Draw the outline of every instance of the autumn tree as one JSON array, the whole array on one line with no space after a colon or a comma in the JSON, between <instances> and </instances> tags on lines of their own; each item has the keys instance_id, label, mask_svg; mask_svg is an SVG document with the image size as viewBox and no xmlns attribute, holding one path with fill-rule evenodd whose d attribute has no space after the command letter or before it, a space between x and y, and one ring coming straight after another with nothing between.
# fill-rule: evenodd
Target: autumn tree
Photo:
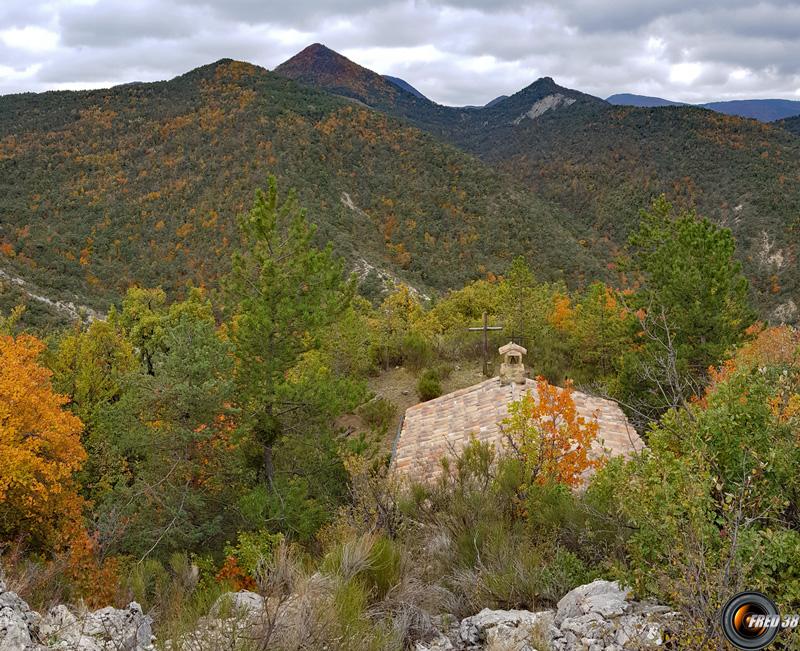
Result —
<instances>
[{"instance_id":1,"label":"autumn tree","mask_svg":"<svg viewBox=\"0 0 800 651\"><path fill-rule=\"evenodd\" d=\"M425 313L418 297L408 285L400 284L383 299L378 311L378 326L377 331L380 360L386 369L393 364L402 362L404 357L404 349L409 344L425 347L427 339L420 331L420 326Z\"/></svg>"},{"instance_id":2,"label":"autumn tree","mask_svg":"<svg viewBox=\"0 0 800 651\"><path fill-rule=\"evenodd\" d=\"M97 319L87 326L77 323L60 338L56 347L48 356L48 364L53 372L53 387L68 398L67 407L83 421L84 427L82 442L88 456L78 475L82 496L89 500L94 500L110 489L123 473L123 462L111 450L112 438L97 431L98 422L103 410L120 399L123 390L122 383L125 376L139 368L133 347L120 326L112 320L101 320Z\"/></svg>"},{"instance_id":3,"label":"autumn tree","mask_svg":"<svg viewBox=\"0 0 800 651\"><path fill-rule=\"evenodd\" d=\"M554 382L560 382L566 374L568 366L567 351L567 339L557 328L552 316L560 300L566 297L566 287L559 283L539 283L523 258L519 257L514 260L505 277L498 287L498 317L507 335L515 334L524 337L524 345L528 351L528 359L534 373L542 375Z\"/></svg>"},{"instance_id":4,"label":"autumn tree","mask_svg":"<svg viewBox=\"0 0 800 651\"><path fill-rule=\"evenodd\" d=\"M71 408L87 425L93 422L99 408L116 400L120 393L120 377L135 368L137 362L132 345L120 327L112 321L96 319L87 328L78 323L59 340L57 348L50 362L54 387L68 397Z\"/></svg>"},{"instance_id":5,"label":"autumn tree","mask_svg":"<svg viewBox=\"0 0 800 651\"><path fill-rule=\"evenodd\" d=\"M39 339L29 335L12 336L3 334L0 338L0 466L0 540L22 539L34 549L47 550L67 543L65 537L75 531L80 522L82 503L72 477L87 457L80 440L82 424L79 418L63 408L69 399L54 392L51 383L51 373L40 364L38 359L45 346Z\"/></svg>"},{"instance_id":6,"label":"autumn tree","mask_svg":"<svg viewBox=\"0 0 800 651\"><path fill-rule=\"evenodd\" d=\"M576 381L608 383L617 371L620 357L630 346L632 339L632 322L633 316L620 300L615 291L603 283L591 284L579 297L572 313L567 333L570 339L570 349Z\"/></svg>"},{"instance_id":7,"label":"autumn tree","mask_svg":"<svg viewBox=\"0 0 800 651\"><path fill-rule=\"evenodd\" d=\"M528 392L520 399L509 404L509 415L500 423L507 443L524 464L526 485L554 482L574 486L580 482L585 471L597 466L598 462L589 454L598 432L597 420L587 420L577 413L570 382L563 388L552 385L542 378L538 378L535 393Z\"/></svg>"}]
</instances>

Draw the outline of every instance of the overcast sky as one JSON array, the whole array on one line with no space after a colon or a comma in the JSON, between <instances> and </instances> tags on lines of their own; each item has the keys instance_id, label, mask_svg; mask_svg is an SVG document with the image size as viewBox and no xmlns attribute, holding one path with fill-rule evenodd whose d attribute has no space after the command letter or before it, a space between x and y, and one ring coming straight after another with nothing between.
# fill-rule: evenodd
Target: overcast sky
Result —
<instances>
[{"instance_id":1,"label":"overcast sky","mask_svg":"<svg viewBox=\"0 0 800 651\"><path fill-rule=\"evenodd\" d=\"M800 2L794 1L616 0L605 2L570 0L536 2L461 0L382 1L378 0L205 0L0 0L0 93L99 87L125 82L166 79L226 56L271 68L312 42L321 42L379 73L401 76L433 100L447 104L482 104L498 95L512 93L541 76L551 76L562 85L603 97L616 92L631 92L690 102L754 97L800 99Z\"/></svg>"}]
</instances>

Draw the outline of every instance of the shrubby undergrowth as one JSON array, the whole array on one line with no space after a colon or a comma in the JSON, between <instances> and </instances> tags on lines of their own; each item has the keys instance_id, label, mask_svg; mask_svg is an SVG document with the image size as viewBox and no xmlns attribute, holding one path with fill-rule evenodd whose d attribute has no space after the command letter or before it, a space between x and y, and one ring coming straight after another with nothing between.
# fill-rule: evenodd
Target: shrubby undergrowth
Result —
<instances>
[{"instance_id":1,"label":"shrubby undergrowth","mask_svg":"<svg viewBox=\"0 0 800 651\"><path fill-rule=\"evenodd\" d=\"M266 596L267 621L255 648L398 649L482 608L548 609L569 589L598 577L613 578L680 609L688 625L681 644L694 649L719 649L716 612L741 587L762 589L788 611L800 609L798 490L800 411L800 340L793 328L752 325L730 235L691 214L673 215L669 204L657 202L627 251L620 290L598 283L573 293L560 283L539 283L523 263L515 260L504 277L479 280L428 303L406 287L395 287L377 307L360 298L331 252L313 247L313 232L292 198L281 204L273 184L241 221L248 248L237 257L223 296L196 289L177 302L158 289L133 288L105 321L50 334L46 342L20 331L14 318L0 320L0 451L13 462L0 464L0 552L7 582L39 610L58 602L99 606L136 599L154 616L158 640L177 640L199 630L211 604L226 590L254 590ZM388 452L397 406L367 390L369 376L401 363L416 376L421 399L434 398L459 363L478 359L481 343L464 332L484 316L524 341L543 401L520 400L503 426L509 443L494 448L476 441L446 461L437 480L410 486L391 471ZM567 380L620 401L649 445L632 459L596 464L582 453L597 431L572 419L569 392L550 391Z\"/></svg>"}]
</instances>

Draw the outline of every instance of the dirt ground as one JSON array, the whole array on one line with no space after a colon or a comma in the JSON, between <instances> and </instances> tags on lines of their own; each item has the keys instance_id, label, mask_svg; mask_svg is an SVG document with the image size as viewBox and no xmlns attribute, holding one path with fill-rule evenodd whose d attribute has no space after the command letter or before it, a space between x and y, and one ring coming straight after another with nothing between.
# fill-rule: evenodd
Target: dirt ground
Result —
<instances>
[{"instance_id":1,"label":"dirt ground","mask_svg":"<svg viewBox=\"0 0 800 651\"><path fill-rule=\"evenodd\" d=\"M403 367L396 367L382 372L369 380L369 388L375 394L391 401L397 408L397 412L389 428L385 443L387 450L391 449L402 416L407 408L419 402L416 390L418 375ZM455 365L452 372L448 378L442 381L442 389L444 394L481 382L485 379L482 373L482 365L480 361L467 361Z\"/></svg>"}]
</instances>

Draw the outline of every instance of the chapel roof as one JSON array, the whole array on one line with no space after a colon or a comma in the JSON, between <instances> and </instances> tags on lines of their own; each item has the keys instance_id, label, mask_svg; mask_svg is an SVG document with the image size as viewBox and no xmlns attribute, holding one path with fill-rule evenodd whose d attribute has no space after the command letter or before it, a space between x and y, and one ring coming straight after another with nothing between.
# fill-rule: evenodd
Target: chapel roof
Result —
<instances>
[{"instance_id":1,"label":"chapel roof","mask_svg":"<svg viewBox=\"0 0 800 651\"><path fill-rule=\"evenodd\" d=\"M519 399L528 391L536 397L536 381L527 378L524 384L514 383L502 384L498 376L477 384L407 408L393 451L392 468L401 475L415 481L426 481L437 476L441 471L440 459L460 451L469 442L471 434L481 441L493 443L499 448L503 445L503 436L499 424L508 414L508 403ZM629 456L641 450L644 444L618 405L612 401L573 390L572 395L579 416L587 420L597 417L598 435L591 454L596 457L605 453L611 456Z\"/></svg>"}]
</instances>

